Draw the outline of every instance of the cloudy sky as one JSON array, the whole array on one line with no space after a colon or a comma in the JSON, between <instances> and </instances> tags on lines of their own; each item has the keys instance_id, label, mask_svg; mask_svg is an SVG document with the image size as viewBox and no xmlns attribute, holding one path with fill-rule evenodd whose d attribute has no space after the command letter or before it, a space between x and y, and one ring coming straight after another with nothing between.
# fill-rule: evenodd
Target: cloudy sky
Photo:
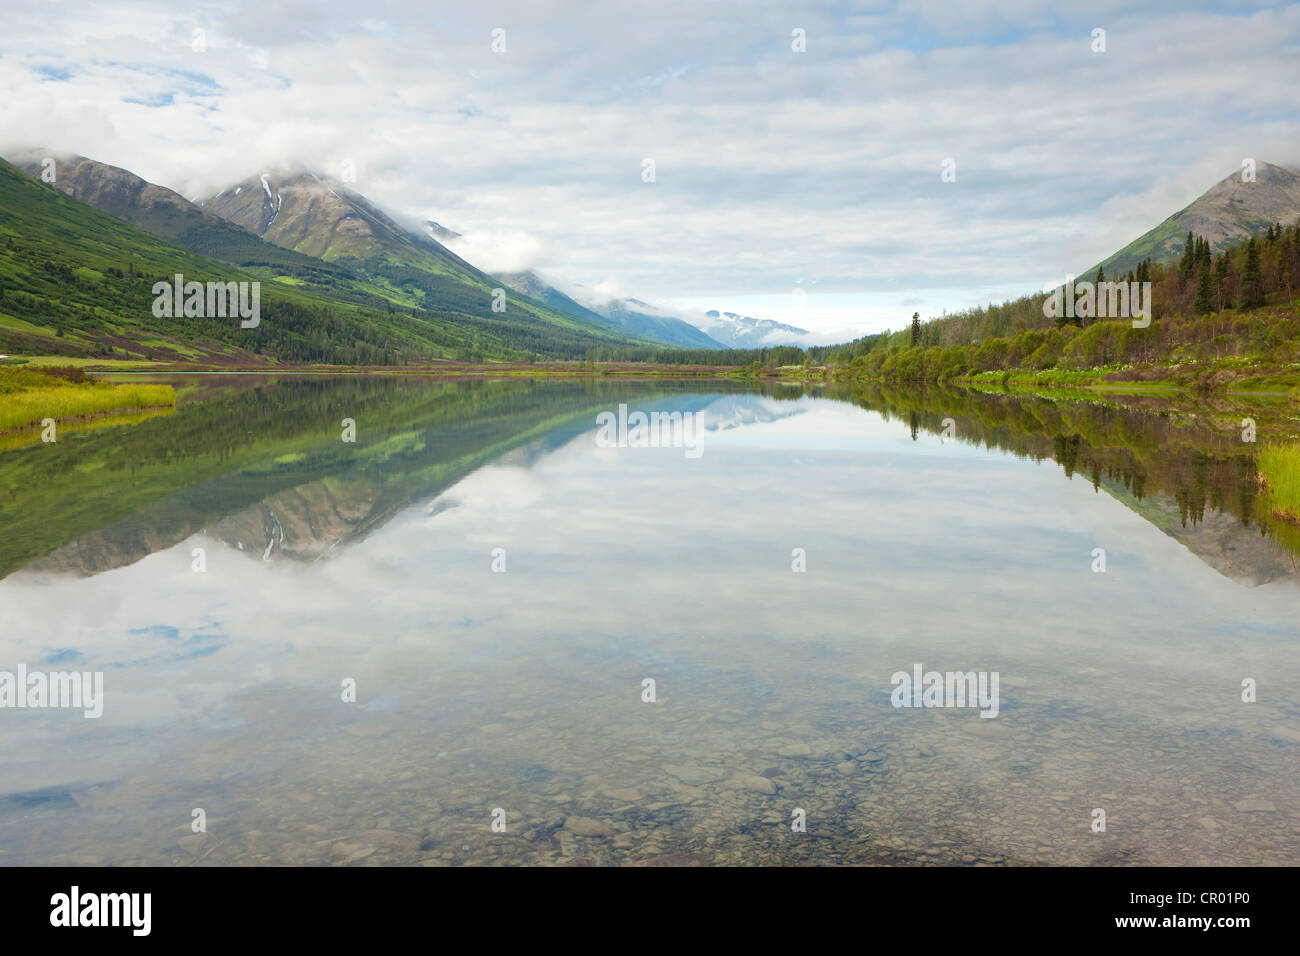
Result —
<instances>
[{"instance_id":1,"label":"cloudy sky","mask_svg":"<svg viewBox=\"0 0 1300 956\"><path fill-rule=\"evenodd\" d=\"M0 151L32 146L89 154L197 198L265 168L294 162L337 175L351 161L357 189L394 211L433 219L468 236L466 254L486 269L533 267L562 287L601 288L659 303L722 308L796 323L828 336L901 326L910 317L1028 293L1087 267L1179 209L1249 158L1300 168L1300 5L1178 1L1135 4L905 0L896 3L662 2L275 2L169 3L61 1L8 7L0 15Z\"/></svg>"}]
</instances>

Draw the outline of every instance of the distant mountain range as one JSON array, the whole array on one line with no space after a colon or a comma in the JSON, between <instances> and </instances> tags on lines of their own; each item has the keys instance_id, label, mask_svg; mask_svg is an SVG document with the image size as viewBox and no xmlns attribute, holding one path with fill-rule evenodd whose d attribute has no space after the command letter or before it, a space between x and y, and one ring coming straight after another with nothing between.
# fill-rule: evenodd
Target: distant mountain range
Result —
<instances>
[{"instance_id":1,"label":"distant mountain range","mask_svg":"<svg viewBox=\"0 0 1300 956\"><path fill-rule=\"evenodd\" d=\"M578 316L609 321L633 334L685 348L727 348L750 349L782 344L797 344L810 333L806 330L770 320L763 320L715 310L704 313L663 308L636 298L593 299L586 307L547 283L533 272L497 275L501 281L557 309Z\"/></svg>"},{"instance_id":2,"label":"distant mountain range","mask_svg":"<svg viewBox=\"0 0 1300 956\"><path fill-rule=\"evenodd\" d=\"M1248 238L1273 223L1294 224L1300 217L1300 175L1273 164L1258 162L1255 168L1254 181L1243 181L1243 170L1238 170L1223 179L1190 204L1100 263L1109 277L1125 273L1147 257L1154 262L1175 261L1181 256L1189 231L1208 240L1214 253ZM1095 265L1082 276L1096 275Z\"/></svg>"},{"instance_id":3,"label":"distant mountain range","mask_svg":"<svg viewBox=\"0 0 1300 956\"><path fill-rule=\"evenodd\" d=\"M594 306L599 312L631 333L651 337L670 344L686 347L722 348L723 344L681 318L635 298L617 298Z\"/></svg>"},{"instance_id":4,"label":"distant mountain range","mask_svg":"<svg viewBox=\"0 0 1300 956\"><path fill-rule=\"evenodd\" d=\"M754 318L733 313L710 310L704 314L708 324L703 324L700 328L714 339L730 347L744 349L788 344L801 345L800 340L811 334L808 330L770 320Z\"/></svg>"}]
</instances>

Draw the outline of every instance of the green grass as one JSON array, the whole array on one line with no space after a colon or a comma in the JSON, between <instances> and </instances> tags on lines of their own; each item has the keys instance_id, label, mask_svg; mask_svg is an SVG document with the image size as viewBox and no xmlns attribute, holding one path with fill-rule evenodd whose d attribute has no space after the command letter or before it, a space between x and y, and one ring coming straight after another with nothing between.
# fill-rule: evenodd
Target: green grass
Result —
<instances>
[{"instance_id":1,"label":"green grass","mask_svg":"<svg viewBox=\"0 0 1300 956\"><path fill-rule=\"evenodd\" d=\"M1264 509L1278 519L1300 524L1300 444L1290 443L1267 443L1256 454L1256 465L1262 478L1263 491L1260 504Z\"/></svg>"},{"instance_id":2,"label":"green grass","mask_svg":"<svg viewBox=\"0 0 1300 956\"><path fill-rule=\"evenodd\" d=\"M0 433L38 426L48 418L60 423L78 420L101 414L174 405L175 397L171 385L129 384L116 385L84 379L77 381L40 371L20 368L0 368ZM73 379L78 378L75 370L67 370Z\"/></svg>"}]
</instances>

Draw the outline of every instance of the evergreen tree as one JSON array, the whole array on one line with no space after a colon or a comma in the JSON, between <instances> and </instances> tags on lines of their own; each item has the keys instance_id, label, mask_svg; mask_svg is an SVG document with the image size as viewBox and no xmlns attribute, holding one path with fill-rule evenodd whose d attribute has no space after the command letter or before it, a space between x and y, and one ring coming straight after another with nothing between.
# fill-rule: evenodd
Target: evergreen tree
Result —
<instances>
[{"instance_id":1,"label":"evergreen tree","mask_svg":"<svg viewBox=\"0 0 1300 956\"><path fill-rule=\"evenodd\" d=\"M1195 262L1196 247L1195 238L1189 230L1185 241L1184 250L1179 262L1179 278L1181 283L1186 283L1191 274L1192 269Z\"/></svg>"},{"instance_id":2,"label":"evergreen tree","mask_svg":"<svg viewBox=\"0 0 1300 956\"><path fill-rule=\"evenodd\" d=\"M919 319L919 313L914 313L912 318L910 344L913 348L919 345L921 331Z\"/></svg>"},{"instance_id":3,"label":"evergreen tree","mask_svg":"<svg viewBox=\"0 0 1300 956\"><path fill-rule=\"evenodd\" d=\"M1246 260L1241 279L1239 302L1239 308L1245 309L1261 307L1264 303L1264 297L1262 277L1258 245L1253 235L1247 244L1246 253Z\"/></svg>"},{"instance_id":4,"label":"evergreen tree","mask_svg":"<svg viewBox=\"0 0 1300 956\"><path fill-rule=\"evenodd\" d=\"M1198 315L1212 314L1215 310L1214 291L1211 274L1211 270L1208 264L1202 263L1199 272L1198 283L1194 307Z\"/></svg>"},{"instance_id":5,"label":"evergreen tree","mask_svg":"<svg viewBox=\"0 0 1300 956\"><path fill-rule=\"evenodd\" d=\"M1214 275L1217 297L1216 302L1217 310L1221 311L1224 306L1223 298L1227 280L1231 274L1226 253L1219 256L1216 260L1214 270Z\"/></svg>"}]
</instances>

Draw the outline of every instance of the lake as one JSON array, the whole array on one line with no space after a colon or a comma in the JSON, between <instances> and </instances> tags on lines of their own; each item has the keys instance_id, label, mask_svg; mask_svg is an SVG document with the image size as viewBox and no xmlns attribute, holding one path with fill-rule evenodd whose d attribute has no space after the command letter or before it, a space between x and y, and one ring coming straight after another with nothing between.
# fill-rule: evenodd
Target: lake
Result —
<instances>
[{"instance_id":1,"label":"lake","mask_svg":"<svg viewBox=\"0 0 1300 956\"><path fill-rule=\"evenodd\" d=\"M1051 400L938 389L911 391L676 381L178 376L175 412L65 431L56 443L11 440L0 456L0 671L102 672L102 716L71 708L0 708L0 863L217 865L1300 864L1300 654L1295 653L1300 590L1295 535L1254 511L1254 466L1239 421L1251 416L1264 436L1290 426L1286 401L1068 395ZM932 700L896 679L918 671L996 679L996 712L940 688Z\"/></svg>"}]
</instances>

